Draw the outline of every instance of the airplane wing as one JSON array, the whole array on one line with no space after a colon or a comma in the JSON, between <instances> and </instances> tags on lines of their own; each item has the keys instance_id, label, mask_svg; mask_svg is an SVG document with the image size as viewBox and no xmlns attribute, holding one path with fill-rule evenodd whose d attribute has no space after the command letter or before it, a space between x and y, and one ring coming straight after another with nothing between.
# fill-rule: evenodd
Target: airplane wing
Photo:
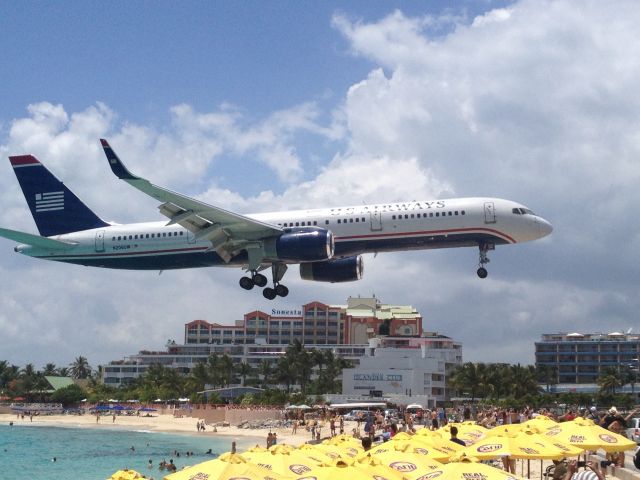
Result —
<instances>
[{"instance_id":1,"label":"airplane wing","mask_svg":"<svg viewBox=\"0 0 640 480\"><path fill-rule=\"evenodd\" d=\"M125 166L115 153L106 140L101 139L101 143L113 172L117 177L125 181L137 189L161 202L158 208L162 214L170 219L168 225L178 224L194 233L196 239L207 238L211 243L212 247L226 262L245 249L249 252L251 268L257 268L256 260L252 261L252 247L256 247L259 240L280 234L283 230L279 226L266 223L210 205L192 198L155 185L143 178L133 175Z\"/></svg>"},{"instance_id":2,"label":"airplane wing","mask_svg":"<svg viewBox=\"0 0 640 480\"><path fill-rule=\"evenodd\" d=\"M66 242L52 239L28 233L8 229L0 228L0 236L20 243L51 250L62 249L67 249L75 244L70 242Z\"/></svg>"}]
</instances>

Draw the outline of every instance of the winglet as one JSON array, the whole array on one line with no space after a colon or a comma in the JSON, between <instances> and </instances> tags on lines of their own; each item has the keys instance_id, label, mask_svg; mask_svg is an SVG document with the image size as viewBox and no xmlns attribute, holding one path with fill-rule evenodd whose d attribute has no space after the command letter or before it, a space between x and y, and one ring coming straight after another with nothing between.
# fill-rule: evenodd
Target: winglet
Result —
<instances>
[{"instance_id":1,"label":"winglet","mask_svg":"<svg viewBox=\"0 0 640 480\"><path fill-rule=\"evenodd\" d=\"M136 180L140 178L136 176L129 172L128 170L115 153L111 147L105 139L100 139L101 143L110 166L114 174L119 178L125 180Z\"/></svg>"}]
</instances>

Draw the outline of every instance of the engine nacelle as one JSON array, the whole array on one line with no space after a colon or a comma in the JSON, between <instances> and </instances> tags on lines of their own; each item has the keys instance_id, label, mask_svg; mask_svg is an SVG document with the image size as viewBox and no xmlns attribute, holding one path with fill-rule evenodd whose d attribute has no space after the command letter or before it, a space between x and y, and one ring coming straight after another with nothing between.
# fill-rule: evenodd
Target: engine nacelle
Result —
<instances>
[{"instance_id":1,"label":"engine nacelle","mask_svg":"<svg viewBox=\"0 0 640 480\"><path fill-rule=\"evenodd\" d=\"M300 264L300 277L305 280L336 283L360 280L363 275L363 258L359 255L338 259L334 259L326 261Z\"/></svg>"},{"instance_id":2,"label":"engine nacelle","mask_svg":"<svg viewBox=\"0 0 640 480\"><path fill-rule=\"evenodd\" d=\"M333 233L331 231L317 227L301 227L285 231L278 237L272 238L265 241L264 246L265 257L270 259L293 263L306 262L317 262L331 259L334 254L335 242Z\"/></svg>"}]
</instances>

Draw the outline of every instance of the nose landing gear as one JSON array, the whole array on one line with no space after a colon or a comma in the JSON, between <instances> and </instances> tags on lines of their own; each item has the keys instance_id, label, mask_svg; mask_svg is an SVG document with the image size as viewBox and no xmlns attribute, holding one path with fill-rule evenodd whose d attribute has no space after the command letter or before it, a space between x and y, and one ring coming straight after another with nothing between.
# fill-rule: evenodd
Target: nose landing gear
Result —
<instances>
[{"instance_id":1,"label":"nose landing gear","mask_svg":"<svg viewBox=\"0 0 640 480\"><path fill-rule=\"evenodd\" d=\"M495 249L495 244L491 243L479 243L479 267L477 270L477 274L479 278L483 279L487 277L488 273L487 269L484 266L491 261L490 260L487 255L487 251Z\"/></svg>"}]
</instances>

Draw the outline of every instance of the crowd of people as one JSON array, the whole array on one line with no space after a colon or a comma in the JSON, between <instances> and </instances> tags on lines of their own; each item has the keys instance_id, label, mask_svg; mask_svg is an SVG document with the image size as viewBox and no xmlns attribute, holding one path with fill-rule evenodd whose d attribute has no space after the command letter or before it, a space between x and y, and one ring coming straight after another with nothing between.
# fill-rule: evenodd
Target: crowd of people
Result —
<instances>
[{"instance_id":1,"label":"crowd of people","mask_svg":"<svg viewBox=\"0 0 640 480\"><path fill-rule=\"evenodd\" d=\"M612 432L625 436L630 420L640 412L640 407L623 415L614 407L604 410L599 410L595 407L576 409L569 409L560 414L548 409L535 409L527 407L521 409L492 407L476 408L461 406L456 408L418 409L414 411L403 409L384 411L380 409L359 412L356 418L356 426L351 431L351 435L360 439L365 450L369 450L375 442L383 442L392 438L399 432L415 433L417 426L437 430L450 423L455 422L473 421L479 425L487 428L522 423L539 415L543 415L559 422L569 421L579 417L591 419L596 424ZM330 437L344 433L345 425L343 416L328 409L323 409L304 421L300 414L293 420L292 433L296 434L298 428L303 427L310 433L312 440L319 441L323 427L328 426ZM604 470L600 464L591 462L580 462L562 460L554 462L555 466L550 474L554 480L604 480ZM608 453L606 463L618 467L624 467L625 456L624 452ZM450 441L464 445L464 441L457 438L458 430L453 425L449 430ZM507 458L503 463L505 470L514 473L515 461Z\"/></svg>"}]
</instances>

